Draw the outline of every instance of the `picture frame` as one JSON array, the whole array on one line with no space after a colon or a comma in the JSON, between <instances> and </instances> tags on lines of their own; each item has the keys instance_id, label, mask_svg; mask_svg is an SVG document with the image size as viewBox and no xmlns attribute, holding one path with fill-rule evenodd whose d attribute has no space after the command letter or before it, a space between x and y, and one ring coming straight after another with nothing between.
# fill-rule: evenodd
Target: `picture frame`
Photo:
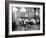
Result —
<instances>
[{"instance_id":1,"label":"picture frame","mask_svg":"<svg viewBox=\"0 0 46 38\"><path fill-rule=\"evenodd\" d=\"M45 3L41 3L41 2L24 2L24 1L5 1L5 37L41 36L40 35L45 35ZM21 27L17 27L18 29L17 30L16 29L14 30L14 26L13 26L14 24L13 24L13 21L12 21L13 19L16 18L16 16L13 18L14 11L16 12L16 10L18 10L19 7L19 11L24 12L25 15L22 14L24 17L21 18L26 18L28 19L31 18L32 16L34 16L34 14L32 15L33 11L36 12L35 15L37 12L39 12L40 14L39 14L39 18L40 18L40 24L38 24L39 25L39 27L37 27L37 25L34 22L33 25L30 27L30 31L29 28L28 29L25 28L29 26L24 24L29 24L29 23L25 23L25 20L23 24L24 26L26 26L26 27L22 27L22 28ZM28 10L28 11L30 10L31 11L30 13L28 12L30 17L28 18L26 17L26 14L25 14L25 8L28 8L26 10ZM36 27L34 26L33 25L36 25ZM30 13L31 13L31 16L30 16ZM22 28L24 29L23 31ZM19 13L17 13L19 15ZM32 28L34 29L32 30ZM25 29L27 30L25 31ZM21 31L20 28L21 28ZM21 10L20 9L21 8ZM38 11L38 10L40 10ZM36 18L37 19L37 17ZM37 28L39 28L37 29ZM16 9L17 8L17 9ZM24 10L23 9L24 9ZM35 11L34 11L35 10ZM31 13L32 12L32 13ZM13 13L13 14L12 13ZM21 13L20 13L21 14ZM31 22L30 22L31 23ZM30 24L31 25L31 24ZM16 26L17 26L17 25ZM33 26L33 27L32 26ZM16 27L15 27L16 28ZM35 27L35 28L34 28ZM37 28L36 27L37 27ZM38 30L39 29L39 30Z\"/></svg>"}]
</instances>

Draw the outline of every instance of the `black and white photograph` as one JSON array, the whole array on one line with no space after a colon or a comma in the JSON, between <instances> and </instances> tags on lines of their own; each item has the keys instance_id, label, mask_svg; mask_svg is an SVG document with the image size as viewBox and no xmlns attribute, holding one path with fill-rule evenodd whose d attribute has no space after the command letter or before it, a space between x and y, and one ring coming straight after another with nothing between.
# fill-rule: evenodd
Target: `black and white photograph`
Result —
<instances>
[{"instance_id":1,"label":"black and white photograph","mask_svg":"<svg viewBox=\"0 0 46 38\"><path fill-rule=\"evenodd\" d=\"M12 31L22 31L35 30L40 30L40 16L39 11L40 13L40 8L27 7L18 7L12 6Z\"/></svg>"},{"instance_id":2,"label":"black and white photograph","mask_svg":"<svg viewBox=\"0 0 46 38\"><path fill-rule=\"evenodd\" d=\"M8 15L8 19L9 19L7 23L8 23L8 30L7 28L8 32L9 37L10 36L14 35L18 35L22 36L27 34L27 35L31 34L29 35L40 35L41 33L41 35L45 33L43 33L44 31L44 25L43 27L44 23L43 24L44 20L43 13L44 15L43 11L44 12L43 8L44 10L44 5L43 7L44 3L39 3L41 4L37 3L35 3L31 2L33 3L25 2L16 2L18 3L12 2L14 3L8 3L10 4L6 3L8 4L7 8L8 6L8 10L7 14L10 14Z\"/></svg>"}]
</instances>

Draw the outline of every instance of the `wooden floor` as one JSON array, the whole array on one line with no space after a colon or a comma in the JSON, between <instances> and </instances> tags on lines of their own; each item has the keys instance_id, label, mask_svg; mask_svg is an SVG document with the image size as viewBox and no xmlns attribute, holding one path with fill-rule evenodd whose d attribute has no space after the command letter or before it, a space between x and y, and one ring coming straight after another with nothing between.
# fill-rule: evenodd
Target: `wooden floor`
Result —
<instances>
[{"instance_id":1,"label":"wooden floor","mask_svg":"<svg viewBox=\"0 0 46 38\"><path fill-rule=\"evenodd\" d=\"M16 27L18 28L13 31L23 31L34 30L40 30L40 25L31 25L27 24L27 25L24 26L26 27L22 26Z\"/></svg>"}]
</instances>

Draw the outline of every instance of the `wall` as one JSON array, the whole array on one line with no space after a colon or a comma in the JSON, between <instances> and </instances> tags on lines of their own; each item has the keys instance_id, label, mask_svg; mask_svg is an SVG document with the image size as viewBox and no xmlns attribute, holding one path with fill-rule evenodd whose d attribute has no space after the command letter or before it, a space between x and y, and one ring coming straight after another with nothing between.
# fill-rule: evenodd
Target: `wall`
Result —
<instances>
[{"instance_id":1,"label":"wall","mask_svg":"<svg viewBox=\"0 0 46 38\"><path fill-rule=\"evenodd\" d=\"M5 38L4 36L5 36L5 0L0 0L0 38ZM46 38L46 33L45 33L45 36L28 36L28 37L16 37L16 38ZM45 2L46 3L46 0L19 0L19 1ZM46 4L45 4L45 7L46 7ZM46 23L46 20L45 20L45 23ZM45 32L46 32L46 29ZM46 26L45 27L46 28ZM17 0L18 1L18 0ZM45 8L46 9L46 8ZM45 14L46 14L46 13ZM45 16L46 16L46 15ZM46 18L45 18L46 19ZM13 37L12 37L13 38ZM15 38L15 37L14 38Z\"/></svg>"}]
</instances>

